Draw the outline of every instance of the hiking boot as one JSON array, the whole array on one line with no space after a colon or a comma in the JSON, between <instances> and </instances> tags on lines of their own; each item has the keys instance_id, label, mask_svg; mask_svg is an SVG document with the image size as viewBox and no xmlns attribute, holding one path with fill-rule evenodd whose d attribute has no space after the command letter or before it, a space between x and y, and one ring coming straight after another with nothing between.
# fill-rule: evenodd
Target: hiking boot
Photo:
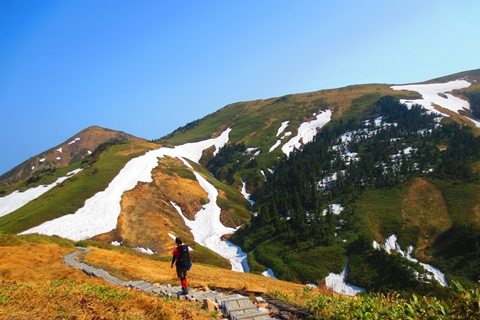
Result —
<instances>
[{"instance_id":1,"label":"hiking boot","mask_svg":"<svg viewBox=\"0 0 480 320\"><path fill-rule=\"evenodd\" d=\"M182 288L182 291L184 295L188 294L188 288Z\"/></svg>"}]
</instances>

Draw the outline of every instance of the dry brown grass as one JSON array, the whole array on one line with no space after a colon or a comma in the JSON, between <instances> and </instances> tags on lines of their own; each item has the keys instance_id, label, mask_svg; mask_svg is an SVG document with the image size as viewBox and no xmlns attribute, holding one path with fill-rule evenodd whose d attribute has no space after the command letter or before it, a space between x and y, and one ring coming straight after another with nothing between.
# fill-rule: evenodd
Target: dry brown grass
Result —
<instances>
[{"instance_id":1,"label":"dry brown grass","mask_svg":"<svg viewBox=\"0 0 480 320\"><path fill-rule=\"evenodd\" d=\"M183 301L171 300L148 294L109 285L102 279L89 277L79 269L69 267L62 262L65 255L78 249L72 248L63 248L55 244L33 243L25 243L18 241L12 241L12 245L6 246L0 246L0 319L211 319L211 315L201 309L198 304ZM129 259L135 259L134 255Z\"/></svg>"},{"instance_id":2,"label":"dry brown grass","mask_svg":"<svg viewBox=\"0 0 480 320\"><path fill-rule=\"evenodd\" d=\"M231 292L239 291L246 295L249 291L252 294L272 295L275 296L279 294L285 299L298 307L307 309L306 306L308 298L301 294L306 287L303 285L269 278L259 275L244 273L201 265L194 264L188 276L190 288L207 288ZM170 267L170 262L165 262L153 260L147 257L141 256L133 258L131 254L95 248L90 248L93 250L85 255L85 262L98 266L106 270L111 274L119 275L122 274L125 280L130 279L143 280L152 283L168 283L174 285L181 285L176 275L175 269ZM311 289L311 293L316 293L334 296L339 296L321 282L318 288Z\"/></svg>"},{"instance_id":3,"label":"dry brown grass","mask_svg":"<svg viewBox=\"0 0 480 320\"><path fill-rule=\"evenodd\" d=\"M0 286L0 319L7 319L134 319L212 319L212 315L201 309L198 304L184 301L165 299L138 291L112 287L108 285L100 285L87 283L63 281L49 282L23 283L1 281Z\"/></svg>"},{"instance_id":4,"label":"dry brown grass","mask_svg":"<svg viewBox=\"0 0 480 320\"><path fill-rule=\"evenodd\" d=\"M420 230L419 246L416 251L417 255L427 262L429 257L425 256L424 249L433 244L437 236L451 227L451 221L449 216L444 198L441 191L432 184L418 177L409 189L404 200L402 210L405 224L418 226Z\"/></svg>"},{"instance_id":5,"label":"dry brown grass","mask_svg":"<svg viewBox=\"0 0 480 320\"><path fill-rule=\"evenodd\" d=\"M121 209L116 228L108 233L94 237L95 240L107 243L114 241L122 242L125 246L149 248L160 254L170 253L173 249L174 244L168 233L181 236L185 239L193 239L191 232L170 202L171 201L180 207L187 218L194 219L194 215L202 208L200 198L208 199L208 195L195 180L182 178L169 170L171 166L178 166L183 167L183 163L175 158L166 157L159 160L159 166L152 171L152 183L139 183L132 189L123 194L121 202Z\"/></svg>"},{"instance_id":6,"label":"dry brown grass","mask_svg":"<svg viewBox=\"0 0 480 320\"><path fill-rule=\"evenodd\" d=\"M56 244L44 243L31 243L20 241L14 236L4 236L0 250L0 319L211 319L217 316L202 309L200 304L181 300L160 297L155 295L113 286L98 278L91 278L78 269L63 264L63 256L77 249L71 247L63 248ZM219 288L268 294L272 292L281 292L282 296L295 300L299 305L303 303L299 293L304 289L303 285L276 280L257 275L242 273L195 264L189 275L189 287L202 287ZM86 262L101 268L124 280L139 279L154 283L169 283L173 285L179 285L174 269L170 268L170 263L153 260L146 256L93 248L91 252L87 253L84 258ZM323 288L314 291L332 294L330 290Z\"/></svg>"},{"instance_id":7,"label":"dry brown grass","mask_svg":"<svg viewBox=\"0 0 480 320\"><path fill-rule=\"evenodd\" d=\"M35 244L30 243L21 245L9 246L0 246L0 279L6 281L29 282L68 279L76 281L85 281L90 278L79 270L71 268L63 264L63 256L76 250L75 248L62 248L55 244L43 244L39 243Z\"/></svg>"},{"instance_id":8,"label":"dry brown grass","mask_svg":"<svg viewBox=\"0 0 480 320\"><path fill-rule=\"evenodd\" d=\"M179 285L179 281L177 277L174 269L170 267L170 262L155 261L145 257L140 256L133 259L131 254L95 248L91 248L93 250L85 255L85 262L100 266L113 274L122 274L131 279L137 279L155 283L169 283L173 285ZM277 290L281 291L287 294L301 291L304 287L303 285L267 278L263 276L246 273L241 273L223 269L195 264L189 274L189 287L214 287L227 288L233 290L242 290L263 293L268 293Z\"/></svg>"}]
</instances>

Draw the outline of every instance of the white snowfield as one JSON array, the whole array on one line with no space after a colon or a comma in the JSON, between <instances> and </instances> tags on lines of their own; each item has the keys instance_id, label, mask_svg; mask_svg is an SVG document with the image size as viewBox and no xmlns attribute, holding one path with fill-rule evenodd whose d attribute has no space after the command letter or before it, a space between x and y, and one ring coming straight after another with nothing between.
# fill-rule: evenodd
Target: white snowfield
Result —
<instances>
[{"instance_id":1,"label":"white snowfield","mask_svg":"<svg viewBox=\"0 0 480 320\"><path fill-rule=\"evenodd\" d=\"M298 134L294 137L291 138L288 142L283 145L281 149L288 157L291 152L295 149L300 149L301 145L301 140L305 144L312 141L317 133L317 129L321 128L328 123L331 119L332 112L329 109L316 115L316 119L311 121L302 123L298 129Z\"/></svg>"},{"instance_id":2,"label":"white snowfield","mask_svg":"<svg viewBox=\"0 0 480 320\"><path fill-rule=\"evenodd\" d=\"M337 274L331 273L325 278L325 282L326 286L330 288L335 292L346 295L353 296L360 292L365 292L365 289L346 283L345 281L347 274L347 270L348 258L343 271L341 274Z\"/></svg>"},{"instance_id":3,"label":"white snowfield","mask_svg":"<svg viewBox=\"0 0 480 320\"><path fill-rule=\"evenodd\" d=\"M373 243L373 247L379 250L383 248L386 251L390 254L393 250L401 254L401 256L411 261L418 263L426 270L433 274L433 278L443 286L449 286L445 276L439 269L427 264L422 263L415 259L410 256L413 251L413 247L411 245L405 253L400 246L397 242L397 238L395 234L386 239L385 245L379 245L375 240Z\"/></svg>"},{"instance_id":4,"label":"white snowfield","mask_svg":"<svg viewBox=\"0 0 480 320\"><path fill-rule=\"evenodd\" d=\"M51 189L55 186L61 183L74 175L79 172L84 170L80 168L69 172L68 172L66 176L60 177L53 183L49 185L41 185L37 187L31 188L23 192L16 191L6 196L0 198L0 217L4 216L18 209L26 204L31 201L37 198Z\"/></svg>"},{"instance_id":5,"label":"white snowfield","mask_svg":"<svg viewBox=\"0 0 480 320\"><path fill-rule=\"evenodd\" d=\"M104 191L99 192L85 202L84 207L80 208L76 213L63 216L54 220L46 222L22 233L38 233L48 235L56 235L76 241L90 238L96 235L108 232L112 230L116 227L118 217L121 209L120 206L121 197L125 191L130 190L136 186L138 182L152 182L151 172L158 164L158 158L162 158L166 155L182 159L187 166L189 163L183 159L187 158L195 162L199 161L203 150L213 145L218 149L227 143L231 128L227 128L219 137L194 143L189 143L173 148L162 148L150 151L144 155L130 160Z\"/></svg>"},{"instance_id":6,"label":"white snowfield","mask_svg":"<svg viewBox=\"0 0 480 320\"><path fill-rule=\"evenodd\" d=\"M415 91L422 95L422 99L410 100L403 99L399 101L410 106L417 104L421 105L425 108L444 116L449 116L434 108L437 105L456 113L461 113L458 111L470 110L470 104L466 101L459 98L449 93L453 90L465 88L471 85L467 80L457 80L444 83L422 84L402 85L390 86L394 90L402 90ZM480 127L480 122L469 118L477 127Z\"/></svg>"},{"instance_id":7,"label":"white snowfield","mask_svg":"<svg viewBox=\"0 0 480 320\"><path fill-rule=\"evenodd\" d=\"M186 225L190 228L196 242L208 248L231 261L232 266L232 270L242 272L249 272L249 268L247 260L247 255L238 247L227 241L221 241L221 236L234 233L236 230L232 228L226 227L220 222L220 214L221 210L216 202L218 194L217 189L198 173L194 173L201 186L208 193L209 202L202 207L204 208L197 212L193 221L186 218L183 214L179 206L172 202L171 203L184 220Z\"/></svg>"}]
</instances>

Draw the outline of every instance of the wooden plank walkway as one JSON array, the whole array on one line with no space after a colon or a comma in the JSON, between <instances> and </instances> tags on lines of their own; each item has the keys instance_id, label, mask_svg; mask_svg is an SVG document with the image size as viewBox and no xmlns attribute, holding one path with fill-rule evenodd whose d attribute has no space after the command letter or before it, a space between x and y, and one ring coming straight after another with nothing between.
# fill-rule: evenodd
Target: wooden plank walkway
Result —
<instances>
[{"instance_id":1,"label":"wooden plank walkway","mask_svg":"<svg viewBox=\"0 0 480 320\"><path fill-rule=\"evenodd\" d=\"M65 256L63 262L69 266L78 268L87 274L93 277L99 277L103 278L109 283L116 286L120 286L137 289L148 293L152 293L161 296L165 296L181 298L185 298L191 301L196 301L203 304L207 299L215 303L221 309L223 313L228 315L229 319L234 320L261 320L276 319L271 317L266 310L260 310L257 306L250 302L249 298L238 294L228 295L218 292L209 290L203 291L197 291L193 290L184 296L180 286L172 286L168 284L156 285L140 280L134 281L129 281L125 282L111 275L103 269L96 268L85 263L74 260L78 254L90 251L90 248L76 247L80 250Z\"/></svg>"}]
</instances>

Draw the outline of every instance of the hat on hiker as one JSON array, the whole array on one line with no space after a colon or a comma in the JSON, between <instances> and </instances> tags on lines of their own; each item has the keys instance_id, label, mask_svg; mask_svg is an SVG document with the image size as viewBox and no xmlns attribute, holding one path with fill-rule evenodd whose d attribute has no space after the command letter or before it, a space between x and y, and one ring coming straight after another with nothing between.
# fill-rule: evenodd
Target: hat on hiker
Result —
<instances>
[{"instance_id":1,"label":"hat on hiker","mask_svg":"<svg viewBox=\"0 0 480 320\"><path fill-rule=\"evenodd\" d=\"M183 243L183 242L182 238L178 237L176 237L175 240L176 243L179 244Z\"/></svg>"}]
</instances>

